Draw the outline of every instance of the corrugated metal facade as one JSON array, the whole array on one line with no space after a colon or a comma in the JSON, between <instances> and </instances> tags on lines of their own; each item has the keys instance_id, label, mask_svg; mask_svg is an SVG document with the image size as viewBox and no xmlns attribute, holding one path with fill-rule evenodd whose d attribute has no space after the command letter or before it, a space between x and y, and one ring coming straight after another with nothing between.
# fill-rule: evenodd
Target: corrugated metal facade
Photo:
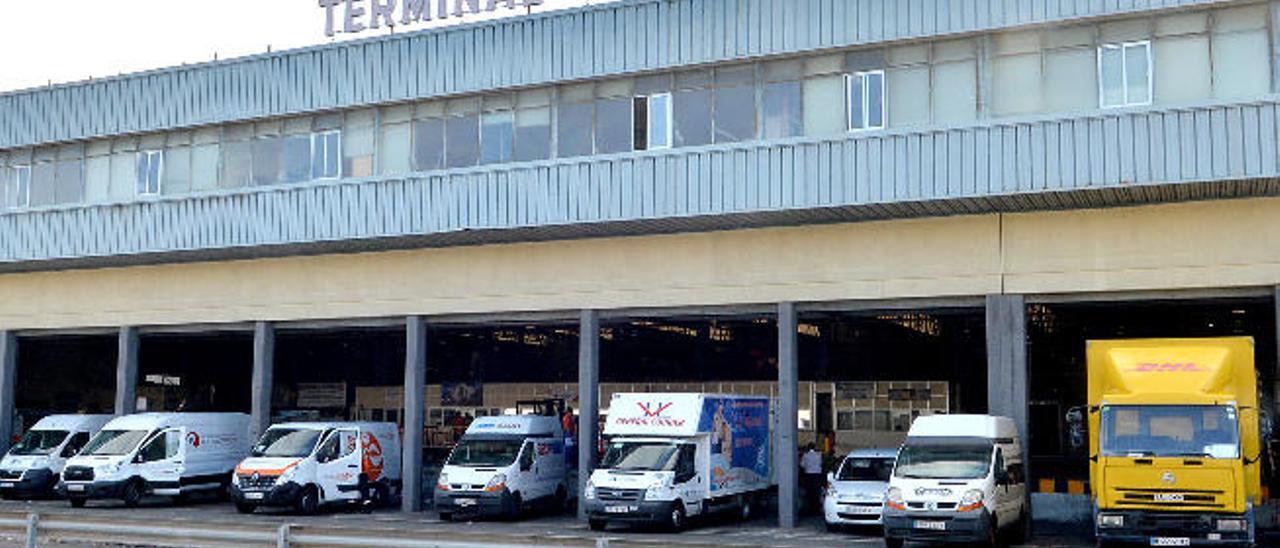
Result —
<instances>
[{"instance_id":1,"label":"corrugated metal facade","mask_svg":"<svg viewBox=\"0 0 1280 548\"><path fill-rule=\"evenodd\" d=\"M136 261L145 256L201 251L210 259L221 253L261 247L256 253L271 254L270 247L323 250L355 247L362 241L456 235L493 229L554 237L589 235L612 223L624 223L628 230L655 231L690 228L680 220L702 219L701 228L729 228L753 217L792 223L828 219L832 209L847 217L955 214L992 208L1033 209L1103 205L1122 192L1128 201L1154 201L1228 196L1241 192L1228 181L1273 179L1280 175L1280 102L1270 100L1175 109L1145 109L917 132L890 132L838 139L712 147L448 172L427 176L275 188L132 204L78 207L0 215L0 265L5 269L31 268L33 263L113 257L102 264ZM1273 193L1272 185L1264 183L1249 193Z\"/></svg>"},{"instance_id":2,"label":"corrugated metal facade","mask_svg":"<svg viewBox=\"0 0 1280 548\"><path fill-rule=\"evenodd\" d=\"M626 0L579 10L260 56L224 62L169 69L91 82L0 95L0 149L119 134L152 131L553 82L870 43L994 29L1009 26L1218 2L1214 0Z\"/></svg>"}]
</instances>

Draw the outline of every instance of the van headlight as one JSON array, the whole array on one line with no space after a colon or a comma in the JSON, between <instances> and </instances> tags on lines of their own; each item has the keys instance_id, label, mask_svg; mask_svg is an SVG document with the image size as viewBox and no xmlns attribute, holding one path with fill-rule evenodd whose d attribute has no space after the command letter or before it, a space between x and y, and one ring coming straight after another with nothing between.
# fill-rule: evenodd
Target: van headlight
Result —
<instances>
[{"instance_id":1,"label":"van headlight","mask_svg":"<svg viewBox=\"0 0 1280 548\"><path fill-rule=\"evenodd\" d=\"M1217 522L1217 530L1225 532L1241 532L1246 530L1246 522L1242 519L1219 519Z\"/></svg>"},{"instance_id":2,"label":"van headlight","mask_svg":"<svg viewBox=\"0 0 1280 548\"><path fill-rule=\"evenodd\" d=\"M1124 527L1125 521L1123 515L1105 514L1099 514L1097 521L1097 525L1101 528L1115 528Z\"/></svg>"},{"instance_id":3,"label":"van headlight","mask_svg":"<svg viewBox=\"0 0 1280 548\"><path fill-rule=\"evenodd\" d=\"M905 510L906 508L905 501L903 497L903 493L901 489L897 487L891 487L887 492L885 496L885 505L890 508L897 510Z\"/></svg>"},{"instance_id":4,"label":"van headlight","mask_svg":"<svg viewBox=\"0 0 1280 548\"><path fill-rule=\"evenodd\" d=\"M672 498L669 494L670 490L665 481L659 480L648 487L645 492L644 498L646 501L661 500L667 500Z\"/></svg>"},{"instance_id":5,"label":"van headlight","mask_svg":"<svg viewBox=\"0 0 1280 548\"><path fill-rule=\"evenodd\" d=\"M505 487L506 476L503 474L496 474L486 483L484 490L486 492L497 492L503 490Z\"/></svg>"},{"instance_id":6,"label":"van headlight","mask_svg":"<svg viewBox=\"0 0 1280 548\"><path fill-rule=\"evenodd\" d=\"M444 491L449 491L449 479L447 473L442 473L438 475L437 484L437 489Z\"/></svg>"},{"instance_id":7,"label":"van headlight","mask_svg":"<svg viewBox=\"0 0 1280 548\"><path fill-rule=\"evenodd\" d=\"M962 497L959 505L957 509L958 512L965 512L977 510L982 508L985 498L985 494L982 490L974 489L966 492Z\"/></svg>"},{"instance_id":8,"label":"van headlight","mask_svg":"<svg viewBox=\"0 0 1280 548\"><path fill-rule=\"evenodd\" d=\"M293 480L296 474L297 468L296 466L286 470L277 477L276 484L283 484Z\"/></svg>"},{"instance_id":9,"label":"van headlight","mask_svg":"<svg viewBox=\"0 0 1280 548\"><path fill-rule=\"evenodd\" d=\"M589 480L586 484L583 495L585 499L592 500L596 498L596 488L593 482Z\"/></svg>"}]
</instances>

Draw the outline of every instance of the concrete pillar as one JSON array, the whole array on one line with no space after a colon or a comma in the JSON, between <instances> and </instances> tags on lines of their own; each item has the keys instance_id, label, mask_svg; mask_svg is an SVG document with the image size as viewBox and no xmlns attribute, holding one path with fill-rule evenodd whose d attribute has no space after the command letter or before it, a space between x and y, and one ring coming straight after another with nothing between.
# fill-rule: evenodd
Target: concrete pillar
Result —
<instances>
[{"instance_id":1,"label":"concrete pillar","mask_svg":"<svg viewBox=\"0 0 1280 548\"><path fill-rule=\"evenodd\" d=\"M271 424L274 368L275 326L269 322L257 322L254 327L252 384L251 389L251 411L250 440L256 441Z\"/></svg>"},{"instance_id":2,"label":"concrete pillar","mask_svg":"<svg viewBox=\"0 0 1280 548\"><path fill-rule=\"evenodd\" d=\"M778 307L777 329L778 333L778 395L776 405L777 421L774 465L778 486L778 518L780 527L786 529L796 527L799 479L797 460L798 426L798 322L794 303L781 303Z\"/></svg>"},{"instance_id":3,"label":"concrete pillar","mask_svg":"<svg viewBox=\"0 0 1280 548\"><path fill-rule=\"evenodd\" d=\"M989 295L986 299L986 334L987 346L989 414L1010 417L1016 421L1025 444L1028 425L1028 369L1026 351L1026 311L1025 300L1022 295Z\"/></svg>"},{"instance_id":4,"label":"concrete pillar","mask_svg":"<svg viewBox=\"0 0 1280 548\"><path fill-rule=\"evenodd\" d=\"M118 340L118 349L116 379L116 394L114 410L116 415L126 415L136 412L136 394L138 375L139 347L139 335L137 327L123 327L119 329Z\"/></svg>"},{"instance_id":5,"label":"concrete pillar","mask_svg":"<svg viewBox=\"0 0 1280 548\"><path fill-rule=\"evenodd\" d=\"M421 316L411 316L406 319L406 358L404 380L404 426L402 468L403 487L402 492L402 511L407 512L418 512L422 510L423 483L422 478L423 446L423 436L426 415L425 394L427 367L427 325Z\"/></svg>"},{"instance_id":6,"label":"concrete pillar","mask_svg":"<svg viewBox=\"0 0 1280 548\"><path fill-rule=\"evenodd\" d=\"M18 340L15 333L11 331L0 331L0 454L8 450L14 433L12 427L14 412L16 407L15 394L17 367L17 350Z\"/></svg>"},{"instance_id":7,"label":"concrete pillar","mask_svg":"<svg viewBox=\"0 0 1280 548\"><path fill-rule=\"evenodd\" d=\"M583 310L580 315L579 336L579 358L578 405L579 410L578 445L578 487L576 495L578 499L578 516L581 521L586 519L586 504L582 496L589 478L597 463L598 437L600 360L599 343L600 321L598 311L592 310Z\"/></svg>"}]
</instances>

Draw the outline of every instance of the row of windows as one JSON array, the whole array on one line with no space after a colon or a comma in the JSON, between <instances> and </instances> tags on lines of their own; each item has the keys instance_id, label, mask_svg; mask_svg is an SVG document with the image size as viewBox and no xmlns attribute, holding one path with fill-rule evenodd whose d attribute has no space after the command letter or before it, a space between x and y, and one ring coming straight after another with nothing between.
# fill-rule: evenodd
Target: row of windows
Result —
<instances>
[{"instance_id":1,"label":"row of windows","mask_svg":"<svg viewBox=\"0 0 1280 548\"><path fill-rule=\"evenodd\" d=\"M0 155L0 181L4 181L3 205L8 208L82 202L122 201L136 197L348 177L359 177L788 137L837 135L842 132L971 121L979 118L1261 95L1270 92L1270 39L1266 4L994 35L980 39L956 39L786 60L744 64L389 107L73 145ZM990 81L984 84L979 59L990 64Z\"/></svg>"}]
</instances>

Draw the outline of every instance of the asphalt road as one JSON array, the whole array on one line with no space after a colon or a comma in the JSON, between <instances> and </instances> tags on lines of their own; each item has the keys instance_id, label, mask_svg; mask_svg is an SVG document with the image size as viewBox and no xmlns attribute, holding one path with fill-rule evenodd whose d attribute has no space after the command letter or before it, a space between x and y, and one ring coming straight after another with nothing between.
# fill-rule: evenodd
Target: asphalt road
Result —
<instances>
[{"instance_id":1,"label":"asphalt road","mask_svg":"<svg viewBox=\"0 0 1280 548\"><path fill-rule=\"evenodd\" d=\"M286 523L306 529L340 530L344 534L358 534L385 538L390 535L410 535L414 538L524 544L556 544L556 538L567 544L582 544L603 536L626 546L652 546L668 548L704 546L769 546L781 548L813 548L817 546L883 547L876 529L833 533L826 531L820 518L808 518L798 529L786 531L775 528L772 520L764 518L741 523L713 519L697 524L680 534L611 528L603 533L592 532L569 515L539 516L516 522L445 523L437 520L434 513L404 514L390 509L371 513L336 508L314 516L299 516L284 512L259 512L248 516L237 513L231 505L213 502L173 506L164 499L146 500L140 508L128 509L114 502L93 503L86 509L70 509L65 501L0 502L0 514L15 515L34 512L42 516L101 522L138 523L142 529L148 524L193 528L247 528L274 529ZM131 542L125 537L75 535L42 540L41 545L81 547L114 546L224 546L216 543L205 544L182 541L166 544L150 542ZM1085 538L1072 539L1061 536L1044 536L1027 545L1037 547L1092 546ZM0 546L22 546L16 533L0 534Z\"/></svg>"}]
</instances>

